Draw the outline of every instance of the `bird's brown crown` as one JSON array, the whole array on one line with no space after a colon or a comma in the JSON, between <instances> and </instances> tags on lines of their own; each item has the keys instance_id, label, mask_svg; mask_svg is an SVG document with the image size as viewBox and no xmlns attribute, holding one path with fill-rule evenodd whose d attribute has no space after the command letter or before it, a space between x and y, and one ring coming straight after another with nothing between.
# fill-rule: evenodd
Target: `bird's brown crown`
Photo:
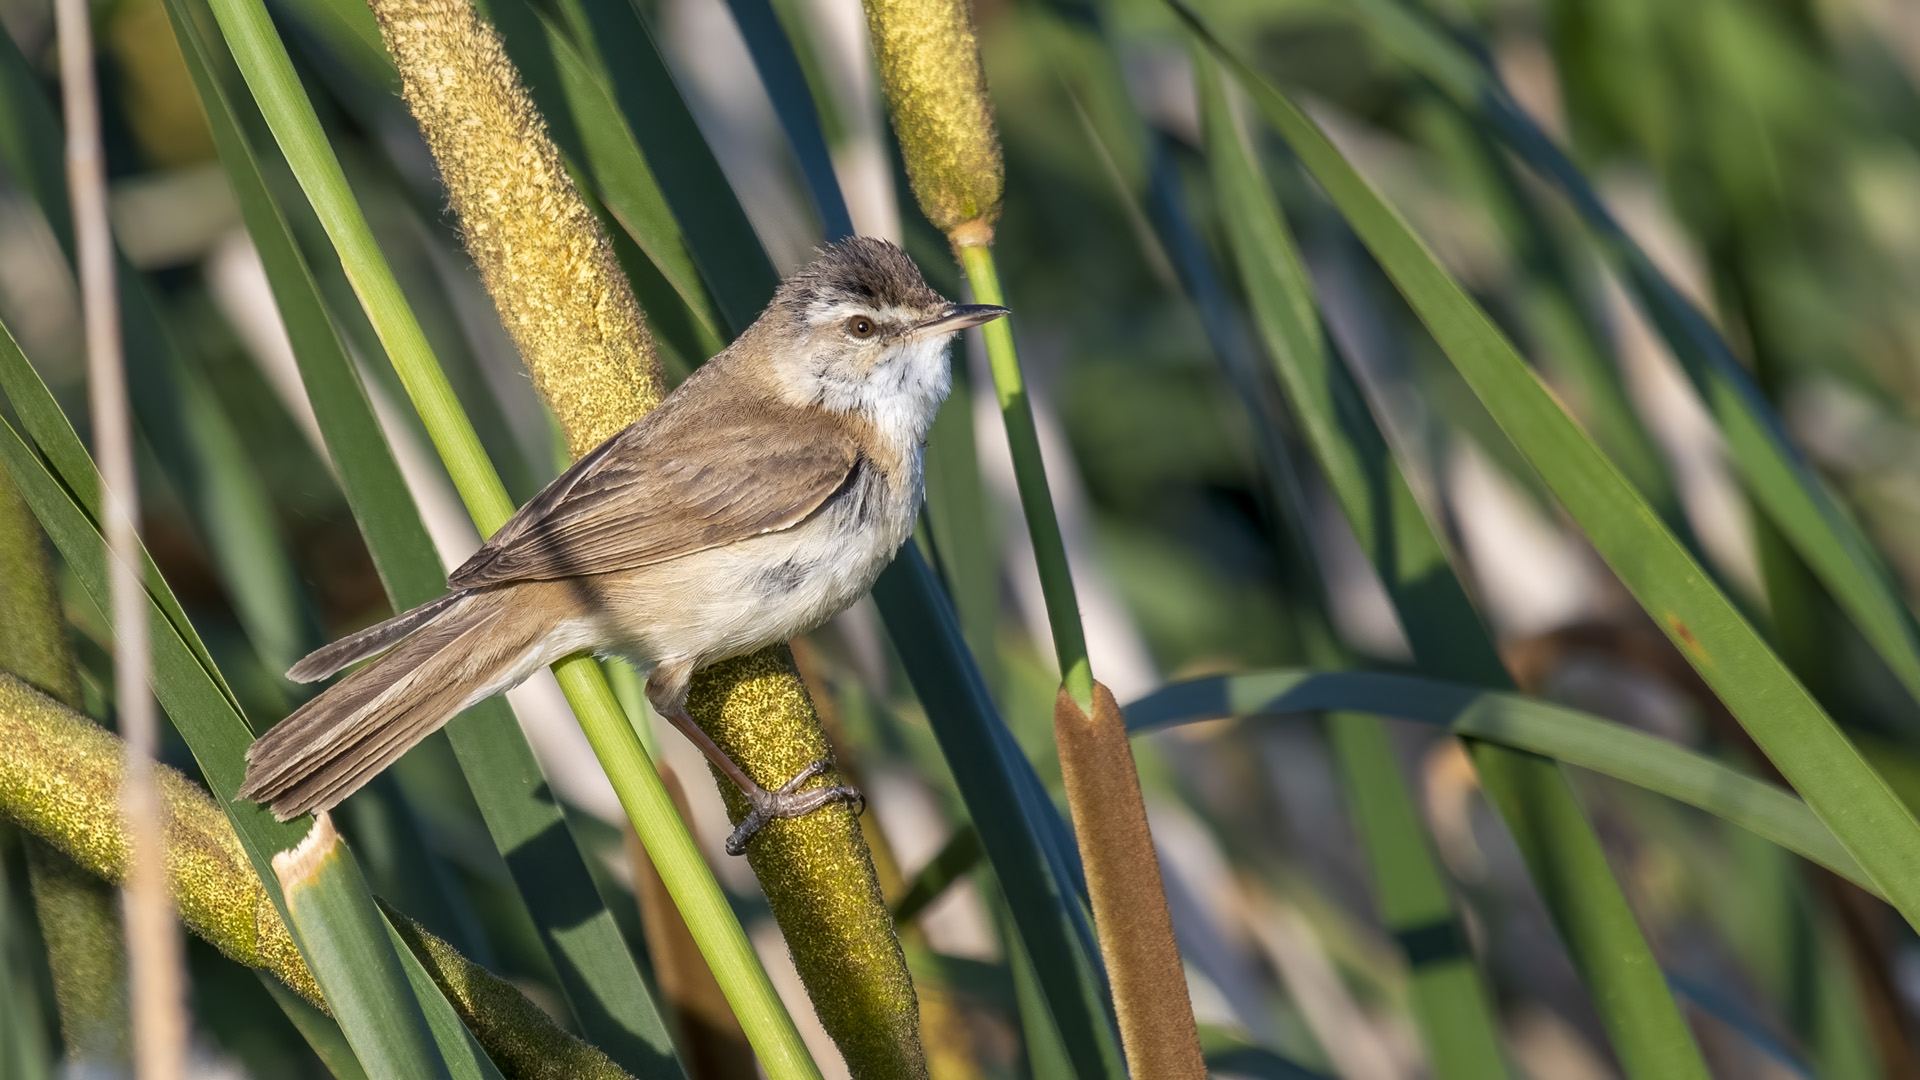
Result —
<instances>
[{"instance_id":1,"label":"bird's brown crown","mask_svg":"<svg viewBox=\"0 0 1920 1080\"><path fill-rule=\"evenodd\" d=\"M869 237L853 237L820 247L818 257L784 281L775 297L775 305L800 310L850 302L866 304L876 308L932 309L946 302L927 285L919 268L905 252L887 240Z\"/></svg>"}]
</instances>

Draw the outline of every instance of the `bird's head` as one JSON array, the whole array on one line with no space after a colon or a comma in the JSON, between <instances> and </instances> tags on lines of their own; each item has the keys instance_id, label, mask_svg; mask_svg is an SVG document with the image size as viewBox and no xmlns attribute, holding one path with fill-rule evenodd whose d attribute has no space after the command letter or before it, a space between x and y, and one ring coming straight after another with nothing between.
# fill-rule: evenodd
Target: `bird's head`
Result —
<instances>
[{"instance_id":1,"label":"bird's head","mask_svg":"<svg viewBox=\"0 0 1920 1080\"><path fill-rule=\"evenodd\" d=\"M951 384L947 349L956 332L1009 314L1002 306L952 304L928 286L915 263L898 247L881 239L857 237L824 246L816 259L786 279L751 334L785 394L792 402L842 412L863 412L880 427L922 439Z\"/></svg>"}]
</instances>

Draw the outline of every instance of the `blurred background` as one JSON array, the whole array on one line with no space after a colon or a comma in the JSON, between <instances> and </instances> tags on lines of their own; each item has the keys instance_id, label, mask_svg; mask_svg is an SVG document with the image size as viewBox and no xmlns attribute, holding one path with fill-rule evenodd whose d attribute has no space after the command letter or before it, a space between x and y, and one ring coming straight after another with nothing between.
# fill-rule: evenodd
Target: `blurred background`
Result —
<instances>
[{"instance_id":1,"label":"blurred background","mask_svg":"<svg viewBox=\"0 0 1920 1080\"><path fill-rule=\"evenodd\" d=\"M1218 341L1251 347L1206 173L1189 42L1158 0L1107 0L1096 13L1063 0L980 0L975 10L1009 173L997 245L1097 670L1124 703L1181 677L1311 665L1322 602L1344 647L1386 669L1408 655L1389 603L1322 481L1303 469L1305 520L1284 521L1260 472L1257 427L1275 406L1218 360ZM1920 7L1907 0L1445 0L1429 9L1496 68L1521 106L1568 149L1633 237L1730 340L1803 449L1852 508L1912 599L1920 573ZM1300 101L1438 253L1638 484L1673 499L1699 548L1793 668L1903 794L1920 792L1920 717L1893 677L1749 503L1703 405L1562 198L1523 170L1397 53L1367 3L1209 0L1202 13ZM313 645L388 615L384 593L327 460L276 311L159 0L96 3L115 232L158 303L164 362L133 370L148 545L252 714L276 718L303 692L277 675ZM1211 1048L1256 1047L1347 1080L1424 1077L1400 954L1375 918L1371 887L1318 720L1275 717L1190 726L1135 743L1195 1005ZM1758 769L1745 737L1588 548L1345 227L1272 139L1261 143L1339 348L1354 361L1420 500L1441 512L1461 570L1524 689ZM1720 1077L1919 1077L1920 943L1890 911L1749 834L1645 792L1574 771L1576 787ZM512 494L523 501L559 470L564 452L461 248L423 143L377 62L323 0L278 0L274 14L369 218ZM1463 904L1518 1065L1541 1080L1618 1076L1592 1007L1456 740L1396 723L1393 740ZM1044 779L1058 788L1049 724L1056 685L1044 609L982 352L955 348L956 392L941 423L970 436L980 479L919 537L947 581L998 702ZM555 990L442 738L400 764L408 799L376 785L340 814L380 892L539 999ZM863 601L799 649L842 756L864 783L889 891L925 867L964 819L952 782L871 603ZM722 0L635 0L755 229L783 273L806 261L822 230L733 16ZM859 0L774 0L803 66L858 231L900 240L948 296L962 287L944 240L914 208L880 102ZM963 879L919 915L908 949L917 977L957 1002L975 1076L1028 1075L1000 898L986 873ZM0 315L80 427L86 414L74 275L25 178L0 170ZM252 978L196 940L192 954L199 1068L206 1077L325 1075ZM611 890L634 891L619 807L548 674L512 693L521 721ZM442 556L456 564L478 541L392 372L350 300L334 305ZM664 728L658 750L686 780L698 834L830 1076L838 1058L816 1026L745 863L720 854L725 815L695 751ZM41 1003L42 1061L57 1044L17 844L6 845L6 975ZM5 33L53 101L52 11L43 0L0 0ZM93 608L69 588L93 715L109 713L111 654ZM423 891L403 853L380 848L391 813L411 814L445 888ZM649 304L676 379L705 355L698 330ZM1118 78L1093 78L1074 58L1088 32L1107 36ZM1213 268L1224 306L1192 302L1194 258ZM323 292L346 297L337 262L317 258Z\"/></svg>"}]
</instances>

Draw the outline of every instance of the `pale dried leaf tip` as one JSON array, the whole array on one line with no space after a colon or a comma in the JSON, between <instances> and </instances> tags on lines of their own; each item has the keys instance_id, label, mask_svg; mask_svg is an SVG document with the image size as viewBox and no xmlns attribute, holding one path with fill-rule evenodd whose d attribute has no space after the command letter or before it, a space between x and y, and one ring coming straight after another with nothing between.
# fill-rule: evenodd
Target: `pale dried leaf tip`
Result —
<instances>
[{"instance_id":1,"label":"pale dried leaf tip","mask_svg":"<svg viewBox=\"0 0 1920 1080\"><path fill-rule=\"evenodd\" d=\"M336 849L339 838L328 813L323 811L316 814L314 824L305 838L295 847L273 855L272 864L284 891L290 892L297 886L309 883L318 872L321 865Z\"/></svg>"}]
</instances>

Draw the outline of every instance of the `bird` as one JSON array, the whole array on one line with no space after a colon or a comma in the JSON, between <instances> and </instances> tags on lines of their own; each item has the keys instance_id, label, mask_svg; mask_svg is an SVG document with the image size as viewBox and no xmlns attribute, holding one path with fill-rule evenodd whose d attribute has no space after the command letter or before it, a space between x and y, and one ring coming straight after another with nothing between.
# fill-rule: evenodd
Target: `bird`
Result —
<instances>
[{"instance_id":1,"label":"bird","mask_svg":"<svg viewBox=\"0 0 1920 1080\"><path fill-rule=\"evenodd\" d=\"M310 653L287 672L290 680L313 683L370 660L296 710L250 745L241 797L266 804L281 821L334 806L462 710L520 683L535 671L575 653L625 657L644 673L647 700L745 794L750 810L725 846L738 856L763 825L838 801L865 802L854 787L805 785L830 766L820 760L772 791L760 786L691 719L686 706L691 677L707 665L783 642L811 631L864 595L912 532L924 497L923 464L928 432L950 388L949 345L957 332L1011 314L1004 306L953 304L932 289L907 253L882 238L853 237L821 247L813 260L784 280L758 319L647 414L585 454L528 502L447 579L449 593Z\"/></svg>"}]
</instances>

